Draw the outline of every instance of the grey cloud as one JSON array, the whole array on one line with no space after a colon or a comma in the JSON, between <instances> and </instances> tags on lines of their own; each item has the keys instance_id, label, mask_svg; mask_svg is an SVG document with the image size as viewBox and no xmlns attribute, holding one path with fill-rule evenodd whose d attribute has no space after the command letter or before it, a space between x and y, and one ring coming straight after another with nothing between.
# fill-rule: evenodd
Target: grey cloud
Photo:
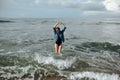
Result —
<instances>
[{"instance_id":1,"label":"grey cloud","mask_svg":"<svg viewBox=\"0 0 120 80\"><path fill-rule=\"evenodd\" d=\"M79 3L75 4L71 4L66 7L75 8L80 8L78 9L85 11L83 10L92 11L101 11L106 10L103 4L99 3Z\"/></svg>"},{"instance_id":2,"label":"grey cloud","mask_svg":"<svg viewBox=\"0 0 120 80\"><path fill-rule=\"evenodd\" d=\"M78 8L80 10L86 11L84 10L91 11L99 11L106 10L106 9L103 3L104 0L75 0L77 1L73 0L46 0L48 1L42 0L36 0L37 4L42 4L53 5L62 6L70 8Z\"/></svg>"},{"instance_id":3,"label":"grey cloud","mask_svg":"<svg viewBox=\"0 0 120 80\"><path fill-rule=\"evenodd\" d=\"M83 14L84 17L89 17L94 18L92 17L101 18L119 18L120 17L119 13L120 15L120 12L116 12L106 11L95 11L97 12L93 11L87 11L83 12Z\"/></svg>"},{"instance_id":4,"label":"grey cloud","mask_svg":"<svg viewBox=\"0 0 120 80\"><path fill-rule=\"evenodd\" d=\"M2 9L3 8L12 6L16 4L16 1L14 0L0 0L0 8Z\"/></svg>"}]
</instances>

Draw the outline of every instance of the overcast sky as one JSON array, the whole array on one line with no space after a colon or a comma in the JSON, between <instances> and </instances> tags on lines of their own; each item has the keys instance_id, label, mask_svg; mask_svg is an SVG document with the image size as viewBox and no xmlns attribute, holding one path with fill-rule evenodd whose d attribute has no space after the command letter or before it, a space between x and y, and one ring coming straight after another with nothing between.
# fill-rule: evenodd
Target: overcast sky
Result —
<instances>
[{"instance_id":1,"label":"overcast sky","mask_svg":"<svg viewBox=\"0 0 120 80\"><path fill-rule=\"evenodd\" d=\"M0 0L0 17L17 18L65 18L77 18L81 17L85 18L92 17L104 17L120 18L120 0Z\"/></svg>"}]
</instances>

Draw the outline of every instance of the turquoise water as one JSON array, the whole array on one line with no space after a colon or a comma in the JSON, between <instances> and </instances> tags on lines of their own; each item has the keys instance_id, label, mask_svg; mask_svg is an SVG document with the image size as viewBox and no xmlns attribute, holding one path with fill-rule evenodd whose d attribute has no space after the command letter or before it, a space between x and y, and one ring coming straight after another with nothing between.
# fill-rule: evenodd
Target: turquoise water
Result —
<instances>
[{"instance_id":1,"label":"turquoise water","mask_svg":"<svg viewBox=\"0 0 120 80\"><path fill-rule=\"evenodd\" d=\"M57 19L9 19L9 20L5 22L1 21L0 24L0 77L9 78L18 76L16 77L22 78L24 75L29 73L30 74L23 78L28 78L32 80L36 73L37 74L44 76L54 75L67 77L68 79L75 80L85 78L99 80L118 80L120 79L119 75L120 71L120 33L120 19L67 19L62 19L62 20L66 25L67 29L65 32L65 42L63 45L62 55L56 55L54 52L54 48L53 33L52 28L55 23L56 23Z\"/></svg>"}]
</instances>

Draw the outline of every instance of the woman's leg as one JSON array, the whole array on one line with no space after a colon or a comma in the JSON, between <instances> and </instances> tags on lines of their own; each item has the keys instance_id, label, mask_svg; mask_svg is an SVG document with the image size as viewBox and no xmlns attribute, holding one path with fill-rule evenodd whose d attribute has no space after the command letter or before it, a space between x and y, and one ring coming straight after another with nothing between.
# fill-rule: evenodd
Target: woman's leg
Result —
<instances>
[{"instance_id":1,"label":"woman's leg","mask_svg":"<svg viewBox=\"0 0 120 80\"><path fill-rule=\"evenodd\" d=\"M57 53L58 55L59 46L56 44L54 45L55 49L55 53Z\"/></svg>"},{"instance_id":2,"label":"woman's leg","mask_svg":"<svg viewBox=\"0 0 120 80\"><path fill-rule=\"evenodd\" d=\"M58 46L58 54L60 54L62 49L62 44Z\"/></svg>"}]
</instances>

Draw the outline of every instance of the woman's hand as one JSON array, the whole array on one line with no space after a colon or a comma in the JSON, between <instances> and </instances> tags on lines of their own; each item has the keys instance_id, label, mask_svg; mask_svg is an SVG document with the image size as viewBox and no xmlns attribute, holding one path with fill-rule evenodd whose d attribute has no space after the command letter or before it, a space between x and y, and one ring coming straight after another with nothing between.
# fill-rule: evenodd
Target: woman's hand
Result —
<instances>
[{"instance_id":1,"label":"woman's hand","mask_svg":"<svg viewBox=\"0 0 120 80\"><path fill-rule=\"evenodd\" d=\"M60 20L57 22L62 25L64 26L62 27L65 27L64 23Z\"/></svg>"},{"instance_id":2,"label":"woman's hand","mask_svg":"<svg viewBox=\"0 0 120 80\"><path fill-rule=\"evenodd\" d=\"M59 22L58 20L54 27L56 28L59 24Z\"/></svg>"},{"instance_id":3,"label":"woman's hand","mask_svg":"<svg viewBox=\"0 0 120 80\"><path fill-rule=\"evenodd\" d=\"M61 26L62 24L64 28L65 27L64 23L60 20L58 20L54 27L56 27L60 24Z\"/></svg>"}]
</instances>

